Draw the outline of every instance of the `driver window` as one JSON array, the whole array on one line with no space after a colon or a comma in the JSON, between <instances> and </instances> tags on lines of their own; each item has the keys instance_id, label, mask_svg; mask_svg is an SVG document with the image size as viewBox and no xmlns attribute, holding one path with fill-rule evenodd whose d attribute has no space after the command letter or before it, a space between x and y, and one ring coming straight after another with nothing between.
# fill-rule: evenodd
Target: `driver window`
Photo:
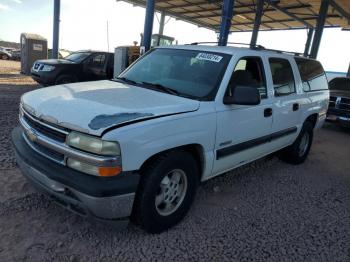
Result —
<instances>
[{"instance_id":1,"label":"driver window","mask_svg":"<svg viewBox=\"0 0 350 262\"><path fill-rule=\"evenodd\" d=\"M226 94L230 96L232 88L239 85L252 86L256 87L259 91L262 100L263 99L267 98L267 90L265 78L264 69L262 61L260 57L242 57L237 63L234 70L229 83L229 87Z\"/></svg>"},{"instance_id":2,"label":"driver window","mask_svg":"<svg viewBox=\"0 0 350 262\"><path fill-rule=\"evenodd\" d=\"M105 61L105 55L103 54L99 54L92 56L89 60L89 66L96 67L104 67Z\"/></svg>"}]
</instances>

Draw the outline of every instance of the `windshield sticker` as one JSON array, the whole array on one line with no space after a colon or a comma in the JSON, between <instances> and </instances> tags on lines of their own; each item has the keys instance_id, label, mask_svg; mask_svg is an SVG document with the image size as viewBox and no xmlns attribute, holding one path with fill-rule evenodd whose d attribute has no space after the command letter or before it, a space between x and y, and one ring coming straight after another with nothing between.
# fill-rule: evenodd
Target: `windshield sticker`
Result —
<instances>
[{"instance_id":1,"label":"windshield sticker","mask_svg":"<svg viewBox=\"0 0 350 262\"><path fill-rule=\"evenodd\" d=\"M220 56L214 54L206 53L200 53L195 57L199 60L205 60L218 63L222 60L222 58L224 57Z\"/></svg>"}]
</instances>

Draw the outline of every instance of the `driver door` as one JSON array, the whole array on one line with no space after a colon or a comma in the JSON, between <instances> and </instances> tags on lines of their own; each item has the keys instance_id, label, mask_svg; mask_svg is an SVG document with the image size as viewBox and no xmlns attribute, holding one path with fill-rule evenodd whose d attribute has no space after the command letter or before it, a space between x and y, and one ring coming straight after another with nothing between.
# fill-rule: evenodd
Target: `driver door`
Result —
<instances>
[{"instance_id":1,"label":"driver door","mask_svg":"<svg viewBox=\"0 0 350 262\"><path fill-rule=\"evenodd\" d=\"M107 57L106 59L106 54L102 53L98 53L90 56L84 63L84 76L85 74L87 80L90 81L106 79L107 77L106 63Z\"/></svg>"},{"instance_id":2,"label":"driver door","mask_svg":"<svg viewBox=\"0 0 350 262\"><path fill-rule=\"evenodd\" d=\"M217 107L217 131L215 149L215 158L213 170L213 175L219 174L250 161L254 160L270 152L270 148L267 142L271 131L272 123L272 107L271 98L268 97L267 86L265 77L266 73L263 61L261 57L248 57L240 58L233 71L229 85L252 85L249 83L254 83L254 86L259 89L261 100L261 104L252 106L240 105L227 105L220 103Z\"/></svg>"}]
</instances>

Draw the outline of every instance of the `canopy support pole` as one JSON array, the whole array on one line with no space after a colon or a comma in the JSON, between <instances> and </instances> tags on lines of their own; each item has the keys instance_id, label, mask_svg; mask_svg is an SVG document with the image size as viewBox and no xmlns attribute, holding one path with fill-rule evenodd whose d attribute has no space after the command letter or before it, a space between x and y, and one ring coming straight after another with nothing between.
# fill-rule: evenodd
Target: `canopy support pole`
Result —
<instances>
[{"instance_id":1,"label":"canopy support pole","mask_svg":"<svg viewBox=\"0 0 350 262\"><path fill-rule=\"evenodd\" d=\"M257 3L257 7L255 19L254 24L254 26L252 34L250 45L252 47L256 46L257 42L258 35L261 23L261 19L263 14L264 0L258 0Z\"/></svg>"},{"instance_id":2,"label":"canopy support pole","mask_svg":"<svg viewBox=\"0 0 350 262\"><path fill-rule=\"evenodd\" d=\"M52 54L52 58L56 59L58 58L59 50L59 32L60 14L60 0L54 0L54 9L53 28L53 41Z\"/></svg>"},{"instance_id":3,"label":"canopy support pole","mask_svg":"<svg viewBox=\"0 0 350 262\"><path fill-rule=\"evenodd\" d=\"M148 51L150 49L151 45L151 41L153 26L154 14L155 4L155 0L147 0L146 3L146 9L144 26L144 30L143 41L142 45L144 46L145 50L146 51Z\"/></svg>"},{"instance_id":4,"label":"canopy support pole","mask_svg":"<svg viewBox=\"0 0 350 262\"><path fill-rule=\"evenodd\" d=\"M163 12L161 12L161 15L159 23L159 35L163 35L164 31L165 21L165 13Z\"/></svg>"},{"instance_id":5,"label":"canopy support pole","mask_svg":"<svg viewBox=\"0 0 350 262\"><path fill-rule=\"evenodd\" d=\"M227 44L229 32L230 32L231 22L233 16L233 12L234 4L235 0L224 0L222 10L221 21L219 39L219 46L226 46Z\"/></svg>"},{"instance_id":6,"label":"canopy support pole","mask_svg":"<svg viewBox=\"0 0 350 262\"><path fill-rule=\"evenodd\" d=\"M307 40L305 45L304 54L305 57L309 56L310 52L310 47L312 39L314 34L314 30L313 28L309 28L308 31Z\"/></svg>"},{"instance_id":7,"label":"canopy support pole","mask_svg":"<svg viewBox=\"0 0 350 262\"><path fill-rule=\"evenodd\" d=\"M329 0L322 0L319 12L319 16L318 16L316 28L312 46L311 48L310 57L316 59L317 57L321 41L326 20L327 16L328 9L329 5Z\"/></svg>"}]
</instances>

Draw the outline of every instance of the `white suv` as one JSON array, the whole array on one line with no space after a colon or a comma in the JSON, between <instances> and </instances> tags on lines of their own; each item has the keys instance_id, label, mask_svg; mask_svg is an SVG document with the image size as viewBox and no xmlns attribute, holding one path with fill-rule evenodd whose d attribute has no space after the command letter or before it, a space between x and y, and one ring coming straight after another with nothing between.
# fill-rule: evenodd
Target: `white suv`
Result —
<instances>
[{"instance_id":1,"label":"white suv","mask_svg":"<svg viewBox=\"0 0 350 262\"><path fill-rule=\"evenodd\" d=\"M130 217L149 232L156 233L167 229L180 221L188 211L193 201L199 183L277 151L282 159L293 164L300 164L306 159L312 143L313 131L322 125L326 117L329 95L327 80L321 65L317 61L274 51L227 47L187 45L155 48L140 58L117 78L113 80L60 85L33 91L23 95L20 106L20 126L13 131L12 136L18 163L24 175L39 189L52 196L54 200L69 209L80 214L111 222L126 223Z\"/></svg>"}]
</instances>

